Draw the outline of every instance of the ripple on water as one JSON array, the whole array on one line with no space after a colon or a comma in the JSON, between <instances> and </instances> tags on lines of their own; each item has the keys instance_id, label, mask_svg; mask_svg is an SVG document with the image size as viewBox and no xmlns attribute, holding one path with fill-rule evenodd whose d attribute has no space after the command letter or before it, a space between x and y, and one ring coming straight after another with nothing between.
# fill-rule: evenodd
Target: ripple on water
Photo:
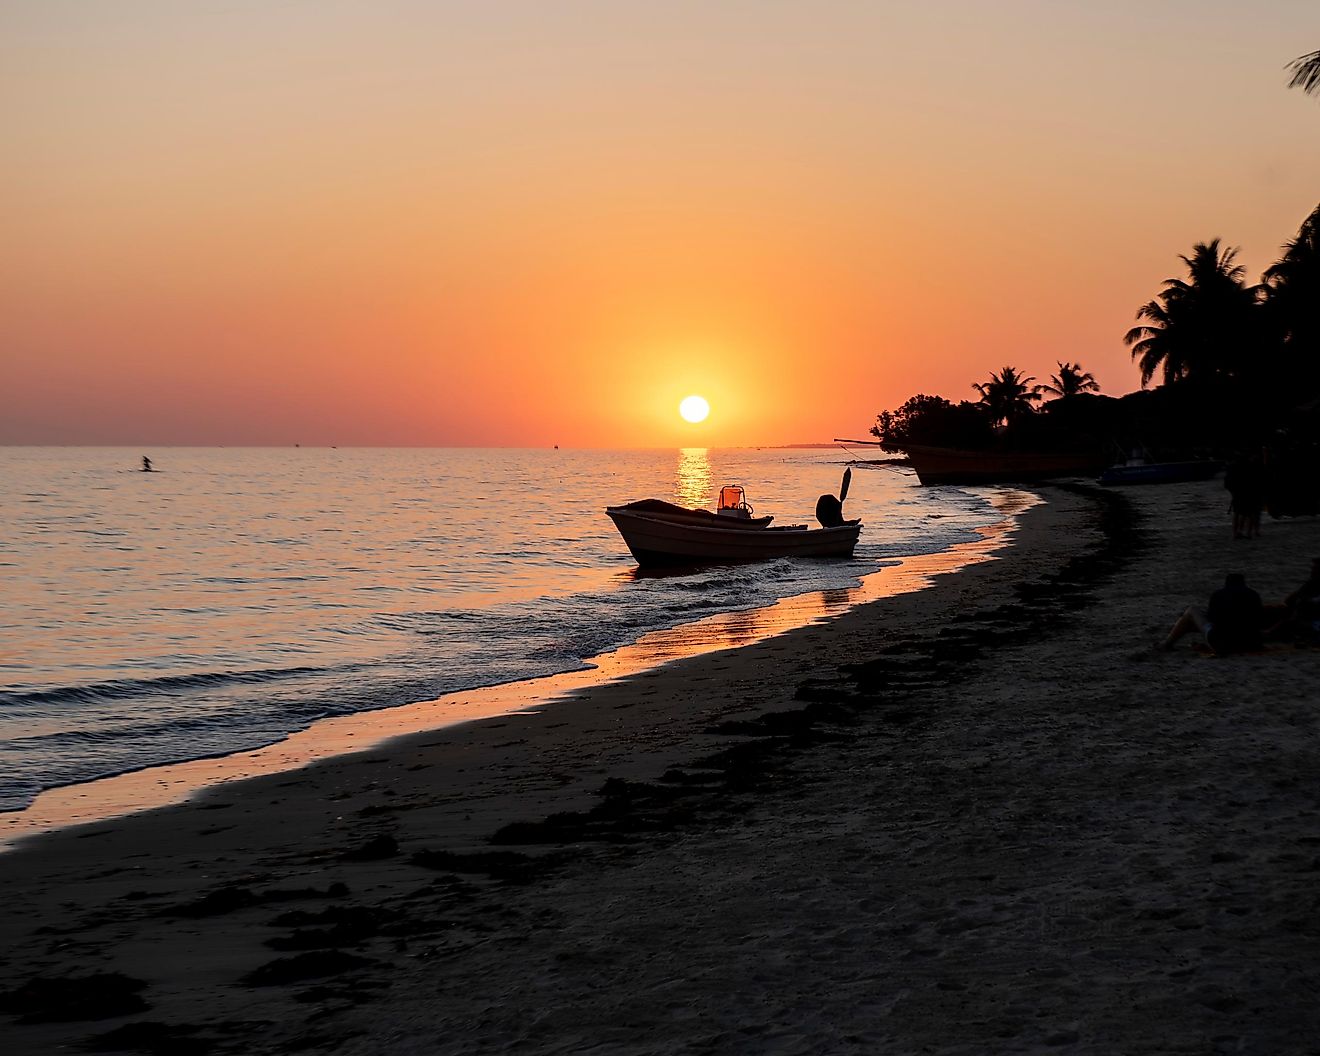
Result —
<instances>
[{"instance_id":1,"label":"ripple on water","mask_svg":"<svg viewBox=\"0 0 1320 1056\"><path fill-rule=\"evenodd\" d=\"M0 501L6 588L25 600L5 611L6 652L0 670L0 786L20 802L48 784L268 743L325 714L339 714L582 666L587 657L707 614L765 606L784 596L848 586L901 554L948 547L993 518L983 496L954 489L918 489L904 472L857 474L848 502L867 525L855 562L767 562L665 575L640 575L601 511L607 505L649 495L675 500L725 479L742 481L756 505L795 522L808 515L819 492L836 486L840 469L831 451L662 452L169 450L157 460L167 474L130 472L142 453L111 449L24 449L0 450ZM41 712L42 750L19 752L23 719ZM150 532L150 547L130 546Z\"/></svg>"}]
</instances>

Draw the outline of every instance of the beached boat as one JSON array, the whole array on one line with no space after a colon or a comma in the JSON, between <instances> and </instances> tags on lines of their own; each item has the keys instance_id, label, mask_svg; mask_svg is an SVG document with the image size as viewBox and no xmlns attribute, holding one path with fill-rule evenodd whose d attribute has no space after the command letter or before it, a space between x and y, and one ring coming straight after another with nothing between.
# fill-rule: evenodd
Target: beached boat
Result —
<instances>
[{"instance_id":1,"label":"beached boat","mask_svg":"<svg viewBox=\"0 0 1320 1056\"><path fill-rule=\"evenodd\" d=\"M852 555L862 527L860 521L847 521L831 527L810 528L806 525L770 526L771 516L756 517L746 504L742 488L732 484L721 489L718 512L689 509L651 498L605 509L633 556L643 566L756 561L782 557L847 557Z\"/></svg>"},{"instance_id":2,"label":"beached boat","mask_svg":"<svg viewBox=\"0 0 1320 1056\"><path fill-rule=\"evenodd\" d=\"M1009 451L977 451L918 445L901 445L922 485L1014 483L1038 481L1069 476L1094 476L1105 468L1107 460L1104 456L1085 452Z\"/></svg>"},{"instance_id":3,"label":"beached boat","mask_svg":"<svg viewBox=\"0 0 1320 1056\"><path fill-rule=\"evenodd\" d=\"M1197 460L1173 462L1148 462L1142 459L1134 459L1109 467L1099 477L1099 484L1106 485L1154 484L1200 481L1212 479L1224 468L1224 463L1211 460Z\"/></svg>"}]
</instances>

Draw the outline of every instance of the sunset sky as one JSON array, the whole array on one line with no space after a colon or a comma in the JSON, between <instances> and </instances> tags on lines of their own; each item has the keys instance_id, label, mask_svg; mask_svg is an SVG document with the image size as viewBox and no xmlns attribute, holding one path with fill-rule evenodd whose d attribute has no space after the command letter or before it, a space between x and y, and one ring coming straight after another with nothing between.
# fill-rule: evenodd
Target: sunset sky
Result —
<instances>
[{"instance_id":1,"label":"sunset sky","mask_svg":"<svg viewBox=\"0 0 1320 1056\"><path fill-rule=\"evenodd\" d=\"M1313 0L1163 0L954 2L526 0L371 2L6 0L0 21L0 443L661 446L784 443L863 434L877 412L918 391L972 399L970 383L1009 363L1045 380L1059 359L1079 360L1116 396L1139 382L1120 337L1195 241L1219 237L1239 247L1253 282L1320 199L1320 99L1286 88L1285 63L1320 46L1320 5ZM713 406L706 423L684 423L676 405L695 392Z\"/></svg>"}]
</instances>

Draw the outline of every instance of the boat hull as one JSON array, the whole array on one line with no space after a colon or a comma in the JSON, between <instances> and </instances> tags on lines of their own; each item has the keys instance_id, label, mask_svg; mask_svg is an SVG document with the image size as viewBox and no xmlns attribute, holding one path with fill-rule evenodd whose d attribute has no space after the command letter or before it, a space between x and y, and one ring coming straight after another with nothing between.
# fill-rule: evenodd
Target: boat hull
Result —
<instances>
[{"instance_id":1,"label":"boat hull","mask_svg":"<svg viewBox=\"0 0 1320 1056\"><path fill-rule=\"evenodd\" d=\"M638 513L623 507L611 507L606 510L635 559L644 567L709 563L753 562L782 557L849 557L854 551L861 529L860 521L833 528L782 527L753 530L686 524Z\"/></svg>"},{"instance_id":2,"label":"boat hull","mask_svg":"<svg viewBox=\"0 0 1320 1056\"><path fill-rule=\"evenodd\" d=\"M1020 483L1074 476L1093 476L1105 468L1107 459L1090 453L1011 451L975 451L914 445L903 448L922 485Z\"/></svg>"}]
</instances>

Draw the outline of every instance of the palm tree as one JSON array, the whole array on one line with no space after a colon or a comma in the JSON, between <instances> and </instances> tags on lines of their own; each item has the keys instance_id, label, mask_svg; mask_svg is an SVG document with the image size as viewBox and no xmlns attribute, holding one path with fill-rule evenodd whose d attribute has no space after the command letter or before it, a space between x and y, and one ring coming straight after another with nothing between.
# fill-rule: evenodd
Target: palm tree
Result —
<instances>
[{"instance_id":1,"label":"palm tree","mask_svg":"<svg viewBox=\"0 0 1320 1056\"><path fill-rule=\"evenodd\" d=\"M1123 338L1140 365L1143 388L1159 370L1166 384L1182 380L1237 376L1252 363L1257 337L1254 331L1259 288L1244 285L1245 266L1236 263L1237 248L1220 249L1220 239L1194 245L1192 255L1179 257L1188 268L1188 279L1167 278L1158 297L1139 308L1137 318L1145 322L1130 329Z\"/></svg>"},{"instance_id":2,"label":"palm tree","mask_svg":"<svg viewBox=\"0 0 1320 1056\"><path fill-rule=\"evenodd\" d=\"M1067 363L1058 360L1059 373L1052 376L1049 384L1041 385L1041 391L1061 398L1088 392L1100 392L1100 387L1093 375L1082 370L1080 363Z\"/></svg>"},{"instance_id":3,"label":"palm tree","mask_svg":"<svg viewBox=\"0 0 1320 1056\"><path fill-rule=\"evenodd\" d=\"M979 403L988 410L993 425L1008 424L1033 410L1032 403L1041 400L1041 386L1035 383L1034 377L1020 375L1014 367L1006 366L997 375L992 371L988 382L972 384L981 396Z\"/></svg>"},{"instance_id":4,"label":"palm tree","mask_svg":"<svg viewBox=\"0 0 1320 1056\"><path fill-rule=\"evenodd\" d=\"M1293 389L1292 395L1312 399L1320 382L1320 205L1302 223L1296 238L1285 246L1282 258L1263 274L1264 308L1276 349L1283 354L1275 376Z\"/></svg>"},{"instance_id":5,"label":"palm tree","mask_svg":"<svg viewBox=\"0 0 1320 1056\"><path fill-rule=\"evenodd\" d=\"M1293 59L1285 68L1292 71L1292 77L1288 85L1289 88L1300 87L1306 94L1314 94L1320 91L1320 50Z\"/></svg>"}]
</instances>

